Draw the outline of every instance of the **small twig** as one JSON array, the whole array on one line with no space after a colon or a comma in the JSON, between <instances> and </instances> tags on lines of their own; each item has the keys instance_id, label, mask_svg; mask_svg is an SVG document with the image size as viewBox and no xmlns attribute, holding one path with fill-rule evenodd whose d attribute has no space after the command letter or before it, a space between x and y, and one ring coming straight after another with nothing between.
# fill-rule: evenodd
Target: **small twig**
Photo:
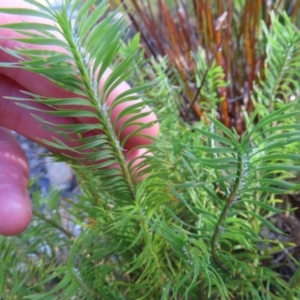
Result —
<instances>
[{"instance_id":1,"label":"small twig","mask_svg":"<svg viewBox=\"0 0 300 300\"><path fill-rule=\"evenodd\" d=\"M49 219L42 214L37 212L34 209L33 214L33 215L37 217L47 223L51 225L62 232L71 239L75 238L74 237L74 235L69 231L64 228L51 219Z\"/></svg>"},{"instance_id":2,"label":"small twig","mask_svg":"<svg viewBox=\"0 0 300 300\"><path fill-rule=\"evenodd\" d=\"M223 39L224 35L222 35L221 38L220 42L217 47L208 65L206 70L205 71L203 78L201 81L200 85L196 93L194 98L190 104L187 111L186 112L186 117L187 117L191 110L197 100L204 85L208 72L209 71L214 60L215 59L218 52L222 44Z\"/></svg>"},{"instance_id":3,"label":"small twig","mask_svg":"<svg viewBox=\"0 0 300 300\"><path fill-rule=\"evenodd\" d=\"M148 40L143 31L138 24L138 23L130 11L124 0L121 0L122 4L127 12L128 16L134 27L139 33L140 31L141 37L143 41L146 45L151 54L156 58L157 56L155 52L152 47L148 41Z\"/></svg>"}]
</instances>

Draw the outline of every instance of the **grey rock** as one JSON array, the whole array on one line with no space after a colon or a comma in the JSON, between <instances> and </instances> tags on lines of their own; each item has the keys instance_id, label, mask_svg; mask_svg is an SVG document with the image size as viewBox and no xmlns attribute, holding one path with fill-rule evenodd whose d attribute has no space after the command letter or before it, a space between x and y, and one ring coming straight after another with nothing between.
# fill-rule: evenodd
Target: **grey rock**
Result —
<instances>
[{"instance_id":1,"label":"grey rock","mask_svg":"<svg viewBox=\"0 0 300 300\"><path fill-rule=\"evenodd\" d=\"M74 173L70 166L64 162L54 162L51 158L47 157L46 160L46 164L45 164L47 175L49 179L50 183L50 185L60 190L65 190L70 188L72 184L74 177Z\"/></svg>"}]
</instances>

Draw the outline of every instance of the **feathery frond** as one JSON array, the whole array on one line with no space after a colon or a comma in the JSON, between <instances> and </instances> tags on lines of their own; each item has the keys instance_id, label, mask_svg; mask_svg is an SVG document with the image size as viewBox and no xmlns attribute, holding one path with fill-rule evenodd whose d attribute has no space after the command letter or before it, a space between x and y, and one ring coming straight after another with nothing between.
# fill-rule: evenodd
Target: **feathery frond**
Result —
<instances>
[{"instance_id":1,"label":"feathery frond","mask_svg":"<svg viewBox=\"0 0 300 300\"><path fill-rule=\"evenodd\" d=\"M127 167L126 158L130 153L124 148L126 139L120 140L120 134L127 128L134 125L137 129L132 133L137 136L143 127L138 120L148 114L141 112L143 105L138 99L136 92L140 92L141 88L127 91L117 97L113 103L108 103L108 97L118 84L129 78L131 66L137 51L137 46L132 48L123 62L109 75L102 88L99 87L101 79L115 58L120 48L120 39L123 20L115 18L116 12L112 13L100 22L109 7L107 1L102 1L93 12L89 14L89 8L98 1L88 1L82 5L81 1L66 1L59 12L33 1L26 1L36 6L36 9L4 9L0 11L6 13L44 17L50 20L50 24L41 24L25 22L5 25L1 27L8 27L22 34L22 37L14 39L29 45L39 45L42 50L20 49L10 50L4 49L18 59L17 63L1 64L2 67L13 67L37 73L47 77L56 85L77 94L72 98L66 98L57 99L26 93L24 93L49 107L45 112L56 116L82 118L88 121L83 125L60 125L46 123L47 127L52 127L56 132L63 131L81 137L82 145L72 148L57 140L42 142L50 146L55 147L69 153L75 153L78 157L82 151L87 154L79 161L88 164L93 171L93 176L97 176L101 190L116 198L122 198L127 201L133 201L135 197L134 179L131 170ZM112 112L117 106L129 100L133 102L115 119L111 119ZM123 117L129 119L119 128L120 121ZM56 46L54 51L46 51L48 46ZM89 137L90 132L99 132L97 136ZM27 98L25 94L23 99L17 99L25 101L23 107L31 108L25 105ZM75 22L71 21L76 12ZM38 26L39 32L34 31ZM75 168L76 162L72 161Z\"/></svg>"}]
</instances>

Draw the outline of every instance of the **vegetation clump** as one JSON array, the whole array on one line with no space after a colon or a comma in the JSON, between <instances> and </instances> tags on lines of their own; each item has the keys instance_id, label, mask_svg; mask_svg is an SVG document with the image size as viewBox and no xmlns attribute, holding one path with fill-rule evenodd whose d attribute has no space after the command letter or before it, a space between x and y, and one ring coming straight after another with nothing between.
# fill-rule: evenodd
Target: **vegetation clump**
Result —
<instances>
[{"instance_id":1,"label":"vegetation clump","mask_svg":"<svg viewBox=\"0 0 300 300\"><path fill-rule=\"evenodd\" d=\"M44 123L49 129L67 138L70 133L80 136L83 144L73 149L58 139L42 142L67 152L88 153L82 162L67 155L54 157L72 164L83 192L76 201L69 201L54 191L45 200L34 194L34 221L26 233L14 238L0 238L0 298L13 299L190 299L300 299L299 240L283 237L290 232L281 224L299 224L293 205L288 199L299 194L300 148L300 71L299 1L214 1L168 1L157 0L157 7L148 1L124 1L120 10L129 9L121 18L108 8L116 3L105 0L65 0L60 11L33 0L28 0L36 9L0 9L0 13L39 16L52 21L56 26L26 22L6 25L24 35L22 42L43 47L55 44L64 48L64 52L25 49L5 50L19 59L17 63L0 63L3 68L16 67L42 74L64 89L74 92L80 96L66 99L53 99L25 93L22 104L31 109L26 103L28 96L48 106L47 112L66 117L92 117L98 122L64 125ZM151 139L143 131L152 124L143 125L138 121L149 113L142 109L148 103L159 118L160 134L138 159L143 161L137 165L135 160L127 163L126 141L134 135ZM119 95L109 107L106 99L113 89L124 80L130 81L133 88ZM66 227L59 212L62 207L70 217L74 226L79 224L83 231L76 237L71 228ZM126 15L131 21L137 33L125 42L122 38ZM122 111L117 119L111 119L112 109L129 100L135 103ZM113 70L99 94L99 81L109 66ZM121 131L133 125L137 128L128 139L121 138ZM100 133L93 139L86 137L91 129ZM116 126L121 118L128 118L121 129ZM48 210L43 214L39 207L46 202ZM89 107L85 113L79 107Z\"/></svg>"}]
</instances>

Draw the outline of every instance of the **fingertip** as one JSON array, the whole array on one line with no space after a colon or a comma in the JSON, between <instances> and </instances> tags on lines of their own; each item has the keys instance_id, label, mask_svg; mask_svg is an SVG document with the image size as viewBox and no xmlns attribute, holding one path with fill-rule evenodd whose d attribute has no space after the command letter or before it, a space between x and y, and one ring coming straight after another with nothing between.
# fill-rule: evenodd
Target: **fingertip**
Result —
<instances>
[{"instance_id":1,"label":"fingertip","mask_svg":"<svg viewBox=\"0 0 300 300\"><path fill-rule=\"evenodd\" d=\"M146 163L145 165L145 159L153 156L153 153L149 152L148 149L144 148L141 148L131 151L127 157L127 163L131 165L131 170L136 182L140 182L144 180L149 174L148 175L146 170L150 166Z\"/></svg>"},{"instance_id":2,"label":"fingertip","mask_svg":"<svg viewBox=\"0 0 300 300\"><path fill-rule=\"evenodd\" d=\"M30 222L32 217L31 202L27 192L22 195L16 191L12 191L5 194L5 199L3 199L3 196L0 196L0 234L6 236L12 236L17 235L24 231L28 226Z\"/></svg>"},{"instance_id":3,"label":"fingertip","mask_svg":"<svg viewBox=\"0 0 300 300\"><path fill-rule=\"evenodd\" d=\"M138 130L138 126L135 125L129 126L123 129L120 136L121 140L126 139L126 141L124 147L125 149L129 150L139 146L145 146L150 145L152 144L154 139L158 136L160 127L156 116L154 112L150 112L149 115L138 120L138 122L148 125ZM148 106L147 109L148 111L152 111L151 110ZM128 138L126 137L131 136Z\"/></svg>"},{"instance_id":4,"label":"fingertip","mask_svg":"<svg viewBox=\"0 0 300 300\"><path fill-rule=\"evenodd\" d=\"M12 133L4 128L0 127L0 234L10 236L18 234L25 230L30 222L32 216L31 203L27 189L29 177L28 163L25 155Z\"/></svg>"}]
</instances>

